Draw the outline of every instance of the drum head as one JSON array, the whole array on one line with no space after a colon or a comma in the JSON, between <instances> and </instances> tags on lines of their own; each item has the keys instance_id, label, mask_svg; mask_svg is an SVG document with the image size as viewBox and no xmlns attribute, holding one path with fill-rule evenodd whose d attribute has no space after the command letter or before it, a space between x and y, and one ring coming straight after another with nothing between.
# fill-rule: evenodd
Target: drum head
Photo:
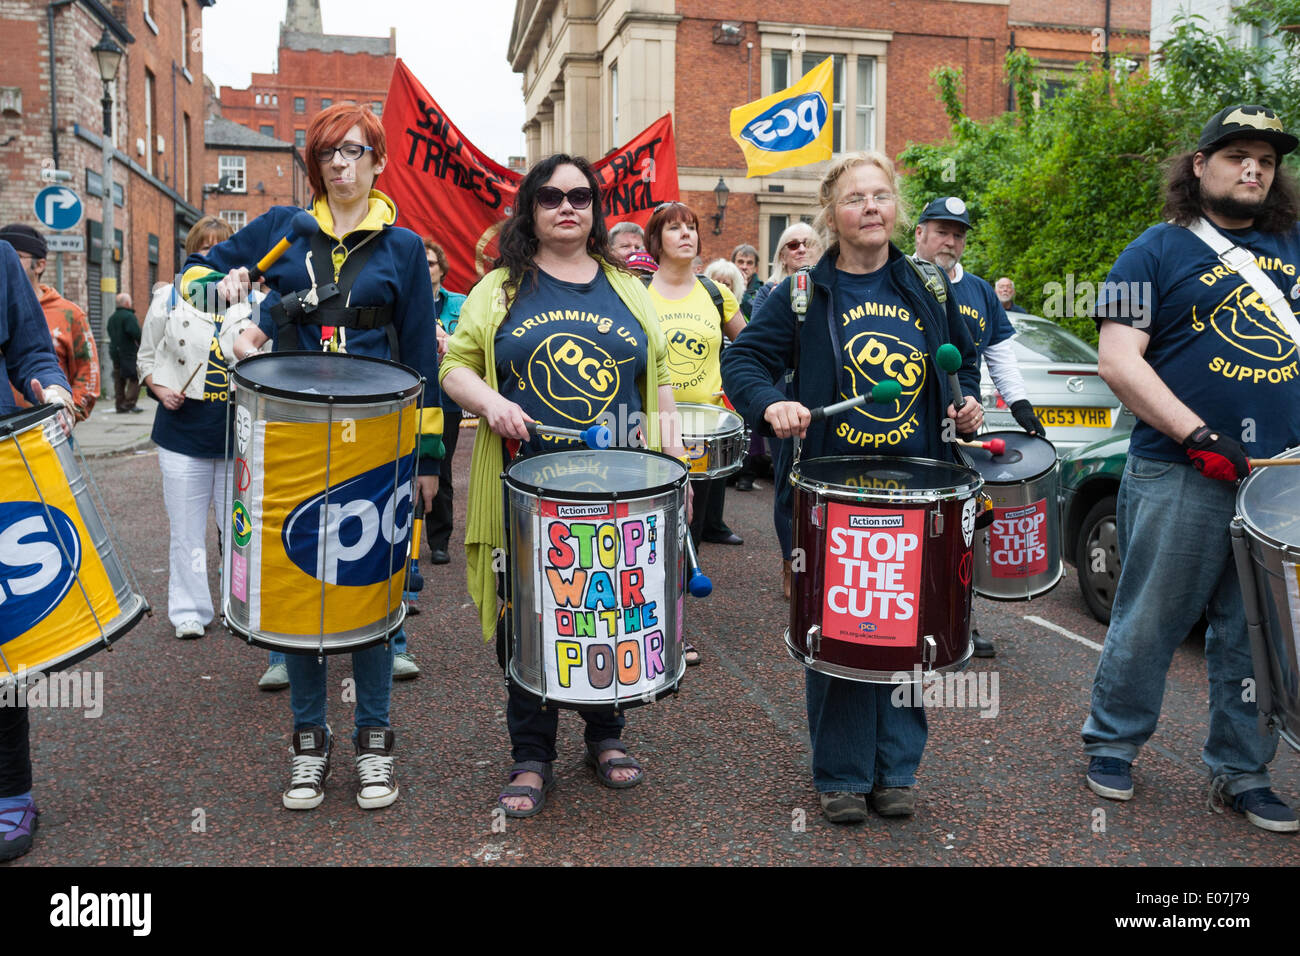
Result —
<instances>
[{"instance_id":1,"label":"drum head","mask_svg":"<svg viewBox=\"0 0 1300 956\"><path fill-rule=\"evenodd\" d=\"M798 462L792 474L793 482L803 488L821 486L850 493L860 493L864 491L884 491L890 493L960 492L977 490L980 483L977 475L970 470L957 465L928 459L869 456L846 456L811 459Z\"/></svg>"},{"instance_id":2,"label":"drum head","mask_svg":"<svg viewBox=\"0 0 1300 956\"><path fill-rule=\"evenodd\" d=\"M1297 506L1297 495L1300 491L1300 466L1292 467L1279 466L1255 468L1240 488L1237 499L1237 510L1247 523L1267 538L1293 549L1300 550L1300 510ZM1300 458L1300 449L1292 449L1277 457Z\"/></svg>"},{"instance_id":3,"label":"drum head","mask_svg":"<svg viewBox=\"0 0 1300 956\"><path fill-rule=\"evenodd\" d=\"M514 462L505 470L508 484L535 495L584 500L607 500L614 497L647 496L662 493L685 479L688 470L679 460L659 453L624 449L560 451L533 456Z\"/></svg>"},{"instance_id":4,"label":"drum head","mask_svg":"<svg viewBox=\"0 0 1300 956\"><path fill-rule=\"evenodd\" d=\"M724 434L743 429L743 421L738 414L724 407L686 403L679 403L676 407L681 419L683 435L696 436L708 436Z\"/></svg>"},{"instance_id":5,"label":"drum head","mask_svg":"<svg viewBox=\"0 0 1300 956\"><path fill-rule=\"evenodd\" d=\"M274 396L308 402L362 404L408 398L419 393L421 386L420 376L407 367L383 359L330 352L279 352L254 356L239 362L232 374L236 385Z\"/></svg>"},{"instance_id":6,"label":"drum head","mask_svg":"<svg viewBox=\"0 0 1300 956\"><path fill-rule=\"evenodd\" d=\"M1046 439L1020 431L1008 430L977 435L975 440L982 442L997 439L1004 440L1006 447L1003 454L995 455L987 449L967 447L963 449L976 471L989 483L1017 483L1035 478L1050 471L1057 464L1057 454L1054 445Z\"/></svg>"}]
</instances>

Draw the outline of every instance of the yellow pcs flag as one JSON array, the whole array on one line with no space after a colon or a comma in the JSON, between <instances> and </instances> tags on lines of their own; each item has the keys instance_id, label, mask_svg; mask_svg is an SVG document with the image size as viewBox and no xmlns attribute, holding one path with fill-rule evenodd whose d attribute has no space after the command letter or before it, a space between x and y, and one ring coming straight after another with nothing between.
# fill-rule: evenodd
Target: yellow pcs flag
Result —
<instances>
[{"instance_id":1,"label":"yellow pcs flag","mask_svg":"<svg viewBox=\"0 0 1300 956\"><path fill-rule=\"evenodd\" d=\"M832 127L833 71L832 58L828 57L793 86L732 110L730 116L730 132L744 154L747 162L747 177L770 174L784 169L830 159L832 155Z\"/></svg>"}]
</instances>

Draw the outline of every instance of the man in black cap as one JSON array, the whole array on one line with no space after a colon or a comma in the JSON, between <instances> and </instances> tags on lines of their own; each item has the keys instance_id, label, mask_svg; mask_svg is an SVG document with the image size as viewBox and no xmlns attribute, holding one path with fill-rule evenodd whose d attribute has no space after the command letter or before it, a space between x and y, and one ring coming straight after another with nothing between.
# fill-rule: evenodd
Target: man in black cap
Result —
<instances>
[{"instance_id":1,"label":"man in black cap","mask_svg":"<svg viewBox=\"0 0 1300 956\"><path fill-rule=\"evenodd\" d=\"M995 292L986 280L964 270L960 264L970 223L967 206L961 198L951 196L935 199L924 208L915 230L916 256L944 269L952 283L952 292L961 314L969 327L978 355L987 365L990 376L1018 423L1029 434L1044 435L1044 430L1034 411L1016 361L1011 339L1015 332ZM994 644L973 628L974 656L990 658L995 656Z\"/></svg>"},{"instance_id":2,"label":"man in black cap","mask_svg":"<svg viewBox=\"0 0 1300 956\"><path fill-rule=\"evenodd\" d=\"M1300 442L1300 378L1294 310L1300 307L1300 196L1294 179L1280 167L1280 158L1298 147L1273 110L1252 104L1224 108L1206 124L1195 150L1173 160L1162 219L1130 244L1116 261L1098 298L1100 374L1120 399L1138 416L1118 497L1117 527L1122 568L1083 735L1090 789L1105 798L1127 801L1134 794L1131 765L1158 722L1166 674L1174 652L1203 610L1211 624L1204 640L1210 688L1209 730L1202 755L1211 777L1211 806L1220 812L1227 805L1258 827L1275 832L1300 831L1300 819L1272 792L1267 765L1275 754L1278 734L1259 734L1254 688L1255 676L1228 529L1235 512L1236 482L1250 472L1249 457L1269 457Z\"/></svg>"}]
</instances>

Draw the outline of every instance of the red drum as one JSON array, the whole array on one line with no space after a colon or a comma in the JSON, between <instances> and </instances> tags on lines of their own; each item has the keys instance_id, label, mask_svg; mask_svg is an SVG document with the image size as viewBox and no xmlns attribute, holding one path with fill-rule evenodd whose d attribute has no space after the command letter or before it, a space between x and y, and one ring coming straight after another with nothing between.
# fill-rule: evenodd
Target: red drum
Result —
<instances>
[{"instance_id":1,"label":"red drum","mask_svg":"<svg viewBox=\"0 0 1300 956\"><path fill-rule=\"evenodd\" d=\"M792 469L794 567L790 624L785 641L791 654L808 667L831 676L866 682L895 684L962 667L973 653L969 635L973 568L972 549L980 476L966 467L925 459L856 456L819 458L795 463Z\"/></svg>"}]
</instances>

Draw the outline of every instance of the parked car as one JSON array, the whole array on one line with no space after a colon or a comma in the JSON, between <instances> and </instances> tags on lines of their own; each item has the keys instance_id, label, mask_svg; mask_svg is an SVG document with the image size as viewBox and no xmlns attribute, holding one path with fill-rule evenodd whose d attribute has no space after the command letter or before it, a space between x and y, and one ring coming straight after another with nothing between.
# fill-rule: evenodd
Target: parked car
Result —
<instances>
[{"instance_id":1,"label":"parked car","mask_svg":"<svg viewBox=\"0 0 1300 956\"><path fill-rule=\"evenodd\" d=\"M1049 319L1013 312L1009 317L1016 332L1012 342L1029 397L1059 455L1103 439L1128 436L1137 419L1114 395L1098 375L1096 349ZM982 362L981 389L987 430L1020 429L1007 405L995 388Z\"/></svg>"},{"instance_id":2,"label":"parked car","mask_svg":"<svg viewBox=\"0 0 1300 956\"><path fill-rule=\"evenodd\" d=\"M1116 500L1129 446L1129 435L1125 434L1080 447L1061 457L1059 470L1061 510L1062 558L1075 566L1083 599L1094 617L1102 623L1109 623L1120 567L1116 527Z\"/></svg>"}]
</instances>

